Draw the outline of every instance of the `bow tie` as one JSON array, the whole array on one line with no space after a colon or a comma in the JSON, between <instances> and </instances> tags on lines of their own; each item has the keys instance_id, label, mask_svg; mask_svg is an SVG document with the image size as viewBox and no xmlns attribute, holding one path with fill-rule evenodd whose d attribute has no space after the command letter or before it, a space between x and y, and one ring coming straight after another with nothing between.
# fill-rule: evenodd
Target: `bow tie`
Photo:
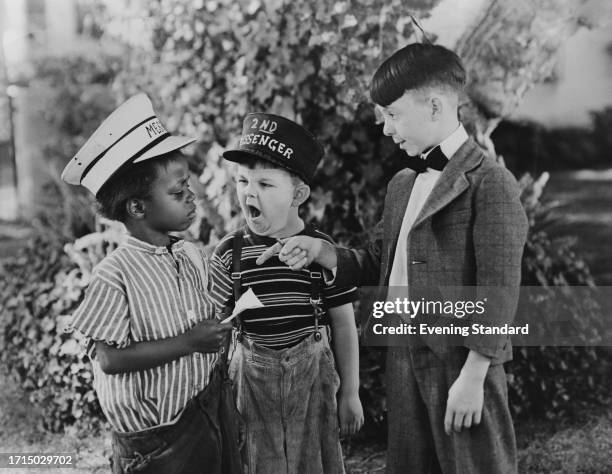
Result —
<instances>
[{"instance_id":1,"label":"bow tie","mask_svg":"<svg viewBox=\"0 0 612 474\"><path fill-rule=\"evenodd\" d=\"M448 158L444 155L439 146L436 146L428 152L426 157L423 158L424 153L420 156L411 156L408 161L407 166L418 173L424 172L429 168L439 171L442 171L448 162Z\"/></svg>"}]
</instances>

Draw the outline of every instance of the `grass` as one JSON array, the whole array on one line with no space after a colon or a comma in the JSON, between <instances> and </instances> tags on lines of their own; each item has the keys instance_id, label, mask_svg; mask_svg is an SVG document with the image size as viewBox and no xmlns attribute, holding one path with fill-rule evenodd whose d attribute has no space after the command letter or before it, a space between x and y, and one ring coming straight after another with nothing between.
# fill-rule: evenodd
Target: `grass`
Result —
<instances>
[{"instance_id":1,"label":"grass","mask_svg":"<svg viewBox=\"0 0 612 474\"><path fill-rule=\"evenodd\" d=\"M110 453L110 439L106 436L94 436L69 430L65 433L58 434L45 432L41 427L43 414L30 402L28 398L12 380L4 375L0 375L0 453L68 453L77 454L76 463L77 469L53 469L53 473L77 474L110 472L108 460ZM33 473L40 472L49 472L49 469L31 469L25 470L11 469L9 473L14 474L21 472Z\"/></svg>"},{"instance_id":2,"label":"grass","mask_svg":"<svg viewBox=\"0 0 612 474\"><path fill-rule=\"evenodd\" d=\"M517 424L517 431L519 446L519 473L553 474L578 473L612 473L612 407L609 403L607 406L591 407L580 411L570 419L525 421Z\"/></svg>"}]
</instances>

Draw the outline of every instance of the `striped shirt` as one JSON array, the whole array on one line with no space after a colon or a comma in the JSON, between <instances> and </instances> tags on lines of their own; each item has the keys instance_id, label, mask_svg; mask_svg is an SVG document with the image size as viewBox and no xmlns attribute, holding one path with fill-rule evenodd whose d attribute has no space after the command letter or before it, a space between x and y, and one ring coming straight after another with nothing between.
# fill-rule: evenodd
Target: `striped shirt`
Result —
<instances>
[{"instance_id":1,"label":"striped shirt","mask_svg":"<svg viewBox=\"0 0 612 474\"><path fill-rule=\"evenodd\" d=\"M311 284L309 269L297 271L292 270L275 256L261 265L255 264L256 259L269 247L278 241L273 238L255 235L246 228L242 231L244 238L241 261L241 291L251 288L263 304L264 308L247 310L240 314L244 334L255 342L266 347L280 349L292 346L314 331L314 322L313 308L310 302ZM215 249L211 262L211 268L213 283L212 295L220 305L233 303L232 270L232 254L235 232L225 237ZM322 283L324 310L355 301L356 297L356 288L339 288L332 285L326 286ZM331 241L330 237L308 225L297 235L306 235ZM322 320L322 324L328 324L327 313Z\"/></svg>"},{"instance_id":2,"label":"striped shirt","mask_svg":"<svg viewBox=\"0 0 612 474\"><path fill-rule=\"evenodd\" d=\"M176 240L170 248L153 246L130 236L125 244L120 246L96 266L82 302L72 317L71 326L88 338L88 354L92 363L95 389L102 409L114 430L121 432L133 432L173 422L191 398L207 385L210 371L217 355L195 353L150 369L110 375L102 371L94 350L94 341L101 341L121 349L135 342L159 340L180 335L202 320L214 318L215 306L210 296L207 279L198 269L185 251L183 240ZM204 267L208 275L208 264L203 257Z\"/></svg>"}]
</instances>

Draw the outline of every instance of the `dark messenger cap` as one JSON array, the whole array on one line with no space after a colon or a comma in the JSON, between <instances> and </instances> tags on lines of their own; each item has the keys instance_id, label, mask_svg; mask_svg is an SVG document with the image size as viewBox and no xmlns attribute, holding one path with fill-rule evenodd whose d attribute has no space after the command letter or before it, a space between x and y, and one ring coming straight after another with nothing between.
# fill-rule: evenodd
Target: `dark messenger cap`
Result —
<instances>
[{"instance_id":1,"label":"dark messenger cap","mask_svg":"<svg viewBox=\"0 0 612 474\"><path fill-rule=\"evenodd\" d=\"M309 184L324 153L323 147L314 135L300 125L284 117L272 114L262 113L251 113L244 118L242 133L238 147L223 152L223 157L229 161L240 163L257 158L267 161L293 172Z\"/></svg>"}]
</instances>

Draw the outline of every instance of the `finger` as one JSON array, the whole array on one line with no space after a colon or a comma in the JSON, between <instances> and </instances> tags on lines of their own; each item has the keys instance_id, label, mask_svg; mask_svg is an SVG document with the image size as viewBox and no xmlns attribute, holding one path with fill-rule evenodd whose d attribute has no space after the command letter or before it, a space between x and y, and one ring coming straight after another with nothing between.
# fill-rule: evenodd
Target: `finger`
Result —
<instances>
[{"instance_id":1,"label":"finger","mask_svg":"<svg viewBox=\"0 0 612 474\"><path fill-rule=\"evenodd\" d=\"M290 265L290 262L296 261L297 257L301 255L304 251L301 248L297 247L290 252L286 253L279 253L278 257L280 261L284 262L285 264Z\"/></svg>"},{"instance_id":2,"label":"finger","mask_svg":"<svg viewBox=\"0 0 612 474\"><path fill-rule=\"evenodd\" d=\"M262 264L272 257L280 252L283 246L282 242L277 242L266 250L257 258L256 262L257 266Z\"/></svg>"},{"instance_id":3,"label":"finger","mask_svg":"<svg viewBox=\"0 0 612 474\"><path fill-rule=\"evenodd\" d=\"M285 264L289 266L295 265L297 263L306 258L307 260L307 253L304 251L300 251L299 253L294 256L292 256L284 261Z\"/></svg>"},{"instance_id":4,"label":"finger","mask_svg":"<svg viewBox=\"0 0 612 474\"><path fill-rule=\"evenodd\" d=\"M482 411L483 410L479 410L474 414L473 421L473 425L479 425L481 421Z\"/></svg>"},{"instance_id":5,"label":"finger","mask_svg":"<svg viewBox=\"0 0 612 474\"><path fill-rule=\"evenodd\" d=\"M453 417L453 413L448 406L447 406L444 419L444 429L446 434L449 435L451 434L452 423Z\"/></svg>"},{"instance_id":6,"label":"finger","mask_svg":"<svg viewBox=\"0 0 612 474\"><path fill-rule=\"evenodd\" d=\"M464 418L463 420L463 424L462 426L467 429L471 427L473 423L473 414L471 413L467 413Z\"/></svg>"},{"instance_id":7,"label":"finger","mask_svg":"<svg viewBox=\"0 0 612 474\"><path fill-rule=\"evenodd\" d=\"M295 237L291 238L285 239L286 240L281 239L282 250L281 248L280 255L285 256L290 253L296 248L299 248L300 242L299 238Z\"/></svg>"},{"instance_id":8,"label":"finger","mask_svg":"<svg viewBox=\"0 0 612 474\"><path fill-rule=\"evenodd\" d=\"M291 251L288 255L291 257L296 257L302 254L306 253L307 252L303 249L299 247L297 247Z\"/></svg>"},{"instance_id":9,"label":"finger","mask_svg":"<svg viewBox=\"0 0 612 474\"><path fill-rule=\"evenodd\" d=\"M307 264L307 258L304 258L295 264L290 266L291 269L294 270L299 270L306 266Z\"/></svg>"},{"instance_id":10,"label":"finger","mask_svg":"<svg viewBox=\"0 0 612 474\"><path fill-rule=\"evenodd\" d=\"M453 428L456 432L460 432L462 428L463 422L463 420L465 416L463 413L455 413L454 418Z\"/></svg>"}]
</instances>

